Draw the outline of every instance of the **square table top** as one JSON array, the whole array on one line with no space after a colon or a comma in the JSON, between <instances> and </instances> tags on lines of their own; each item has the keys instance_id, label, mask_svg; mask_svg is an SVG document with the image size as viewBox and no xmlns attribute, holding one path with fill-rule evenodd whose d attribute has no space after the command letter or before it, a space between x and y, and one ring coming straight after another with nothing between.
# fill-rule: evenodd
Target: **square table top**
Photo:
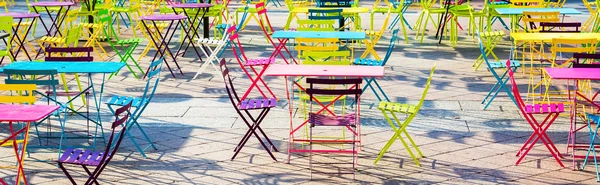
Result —
<instances>
[{"instance_id":1,"label":"square table top","mask_svg":"<svg viewBox=\"0 0 600 185\"><path fill-rule=\"evenodd\" d=\"M47 116L58 109L60 107L56 105L29 105L7 104L0 104L0 121L5 122L11 121L32 122L37 121Z\"/></svg>"},{"instance_id":2,"label":"square table top","mask_svg":"<svg viewBox=\"0 0 600 185\"><path fill-rule=\"evenodd\" d=\"M350 66L328 65L292 65L278 64L274 64L269 66L267 70L265 71L265 75L270 76L325 76L348 77L384 77L384 67L380 66Z\"/></svg>"},{"instance_id":3,"label":"square table top","mask_svg":"<svg viewBox=\"0 0 600 185\"><path fill-rule=\"evenodd\" d=\"M0 69L0 73L5 69L15 69L28 70L26 69L35 70L47 70L56 69L58 73L112 73L116 72L126 65L122 62L38 62L22 61L18 61L9 64Z\"/></svg>"},{"instance_id":4,"label":"square table top","mask_svg":"<svg viewBox=\"0 0 600 185\"><path fill-rule=\"evenodd\" d=\"M496 12L501 15L519 15L523 13L524 12L553 12L557 11L561 14L581 14L581 12L573 8L495 8Z\"/></svg>"},{"instance_id":5,"label":"square table top","mask_svg":"<svg viewBox=\"0 0 600 185\"><path fill-rule=\"evenodd\" d=\"M288 39L303 38L332 38L356 40L361 40L366 38L366 32L346 31L291 31L276 31L272 34L272 38L284 38Z\"/></svg>"},{"instance_id":6,"label":"square table top","mask_svg":"<svg viewBox=\"0 0 600 185\"><path fill-rule=\"evenodd\" d=\"M535 41L552 42L553 37L554 38L595 38L599 40L600 42L600 33L572 33L564 32L566 33L556 32L547 32L545 33L511 33L510 35L512 38L514 42L521 41Z\"/></svg>"},{"instance_id":7,"label":"square table top","mask_svg":"<svg viewBox=\"0 0 600 185\"><path fill-rule=\"evenodd\" d=\"M546 74L552 79L578 80L600 80L600 68L545 68Z\"/></svg>"}]
</instances>

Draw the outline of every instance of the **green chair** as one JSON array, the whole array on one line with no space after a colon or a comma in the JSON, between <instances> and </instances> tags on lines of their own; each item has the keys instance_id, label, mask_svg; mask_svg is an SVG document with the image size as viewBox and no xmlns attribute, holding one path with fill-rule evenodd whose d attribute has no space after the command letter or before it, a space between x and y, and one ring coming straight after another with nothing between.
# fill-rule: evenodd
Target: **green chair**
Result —
<instances>
[{"instance_id":1,"label":"green chair","mask_svg":"<svg viewBox=\"0 0 600 185\"><path fill-rule=\"evenodd\" d=\"M138 79L142 76L144 76L144 71L136 60L132 55L135 50L142 40L142 38L137 38L135 37L121 40L115 31L112 24L104 24L108 26L103 27L103 34L109 38L113 38L116 40L108 39L108 42L110 46L117 54L121 62L125 63L127 67L134 77ZM108 14L108 10L104 10L99 12L100 22L106 22L112 19ZM118 74L119 70L109 76L109 79ZM137 73L132 66L133 65L139 71L140 75L139 77ZM131 66L129 62L130 60L132 64ZM120 47L120 49L116 47Z\"/></svg>"},{"instance_id":2,"label":"green chair","mask_svg":"<svg viewBox=\"0 0 600 185\"><path fill-rule=\"evenodd\" d=\"M9 16L0 16L0 32L1 30L0 37L6 46L6 48L2 50L0 50L0 57L2 57L0 60L0 64L1 64L4 58L8 56L9 57L11 62L15 60L14 59L11 53L11 47L13 31L12 24L13 26L13 18Z\"/></svg>"}]
</instances>

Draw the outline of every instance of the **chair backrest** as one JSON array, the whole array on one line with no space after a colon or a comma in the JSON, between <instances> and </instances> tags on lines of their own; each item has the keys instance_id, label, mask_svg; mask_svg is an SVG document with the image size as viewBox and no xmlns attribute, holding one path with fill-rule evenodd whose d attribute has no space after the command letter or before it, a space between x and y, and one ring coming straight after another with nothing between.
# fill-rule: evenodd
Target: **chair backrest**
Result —
<instances>
[{"instance_id":1,"label":"chair backrest","mask_svg":"<svg viewBox=\"0 0 600 185\"><path fill-rule=\"evenodd\" d=\"M431 83L434 73L434 72L436 68L436 64L435 64L430 71L430 73L426 83L425 88L420 100L415 109L415 113L412 115L416 115L420 109L422 105L423 104L427 94L428 90L430 87Z\"/></svg>"},{"instance_id":2,"label":"chair backrest","mask_svg":"<svg viewBox=\"0 0 600 185\"><path fill-rule=\"evenodd\" d=\"M559 54L568 53L572 54L573 53L594 53L596 50L596 46L599 41L595 38L552 38L552 45L551 49L552 55L552 60L554 61L552 67L556 67L556 61ZM562 65L563 67L567 65L573 61L573 58L570 58L565 60L565 61Z\"/></svg>"},{"instance_id":3,"label":"chair backrest","mask_svg":"<svg viewBox=\"0 0 600 185\"><path fill-rule=\"evenodd\" d=\"M392 31L392 36L390 40L389 46L384 57L382 61L381 66L384 66L387 62L391 56L393 52L393 50L397 41L399 30L400 29L396 29Z\"/></svg>"},{"instance_id":4,"label":"chair backrest","mask_svg":"<svg viewBox=\"0 0 600 185\"><path fill-rule=\"evenodd\" d=\"M48 70L40 70L28 69L24 70L20 69L4 69L2 72L8 76L5 80L5 84L33 84L39 86L47 86L50 91L53 92L51 96L56 100L56 87L59 83L55 77L57 73L58 73L56 69ZM48 76L48 79L37 78L41 76ZM26 78L29 76L31 78Z\"/></svg>"},{"instance_id":5,"label":"chair backrest","mask_svg":"<svg viewBox=\"0 0 600 185\"><path fill-rule=\"evenodd\" d=\"M573 56L573 57L575 60L572 67L575 68L600 68L600 61L599 63L600 58L600 54L579 53L574 53ZM582 59L581 61L579 60Z\"/></svg>"},{"instance_id":6,"label":"chair backrest","mask_svg":"<svg viewBox=\"0 0 600 185\"><path fill-rule=\"evenodd\" d=\"M541 23L542 22L547 22L551 23L554 22L560 22L560 12L556 11L557 12L529 12L525 11L524 10L522 19L525 26L525 30L528 32L537 32L541 29L536 25Z\"/></svg>"},{"instance_id":7,"label":"chair backrest","mask_svg":"<svg viewBox=\"0 0 600 185\"><path fill-rule=\"evenodd\" d=\"M316 0L316 7L324 7L322 8L329 7L350 7L352 6L351 1L353 0Z\"/></svg>"},{"instance_id":8,"label":"chair backrest","mask_svg":"<svg viewBox=\"0 0 600 185\"><path fill-rule=\"evenodd\" d=\"M257 2L255 6L258 15L259 23L261 27L269 39L270 39L270 33L271 35L274 31L268 16L267 14L267 10L264 2Z\"/></svg>"},{"instance_id":9,"label":"chair backrest","mask_svg":"<svg viewBox=\"0 0 600 185\"><path fill-rule=\"evenodd\" d=\"M146 101L150 102L154 95L156 91L160 78L160 74L162 67L162 65L164 60L163 56L157 60L150 63L149 70L147 74L147 78L148 80L146 84L144 92L142 96L142 99Z\"/></svg>"},{"instance_id":10,"label":"chair backrest","mask_svg":"<svg viewBox=\"0 0 600 185\"><path fill-rule=\"evenodd\" d=\"M306 89L306 93L310 96L310 100L314 100L313 99L315 95L331 95L335 96L346 95L354 95L357 102L355 103L359 103L359 98L362 93L362 89L360 88L363 78L339 78L335 79L323 78L307 78L306 81L310 86ZM330 87L333 85L340 85L346 87L351 87L348 89L345 88L341 89L337 89ZM317 85L325 85L325 87L314 87Z\"/></svg>"},{"instance_id":11,"label":"chair backrest","mask_svg":"<svg viewBox=\"0 0 600 185\"><path fill-rule=\"evenodd\" d=\"M243 64L247 62L248 61L247 57L246 57L242 46L240 41L239 40L239 35L235 25L234 25L227 30L227 34L229 35L229 43L236 58L240 64Z\"/></svg>"},{"instance_id":12,"label":"chair backrest","mask_svg":"<svg viewBox=\"0 0 600 185\"><path fill-rule=\"evenodd\" d=\"M0 31L4 32L9 34L7 41L7 43L12 43L13 27L12 28L13 22L13 17L9 16L0 16ZM7 51L8 50L10 50L12 44L6 44Z\"/></svg>"},{"instance_id":13,"label":"chair backrest","mask_svg":"<svg viewBox=\"0 0 600 185\"><path fill-rule=\"evenodd\" d=\"M93 61L93 56L91 56L91 52L93 52L93 47L50 47L45 49L47 56L45 57L45 61L49 61L72 62L89 62ZM70 57L66 55L70 53ZM84 54L87 53L87 55Z\"/></svg>"},{"instance_id":14,"label":"chair backrest","mask_svg":"<svg viewBox=\"0 0 600 185\"><path fill-rule=\"evenodd\" d=\"M483 43L480 34L482 33L478 32L477 37L479 46L479 50L483 59L484 63L485 62L488 69L488 71L490 71L496 79L500 79L500 77L492 67L490 62L489 61L487 57ZM511 55L512 57L512 53L511 51Z\"/></svg>"},{"instance_id":15,"label":"chair backrest","mask_svg":"<svg viewBox=\"0 0 600 185\"><path fill-rule=\"evenodd\" d=\"M335 21L333 20L297 20L298 28L296 28L296 31L336 31L335 26L334 28Z\"/></svg>"},{"instance_id":16,"label":"chair backrest","mask_svg":"<svg viewBox=\"0 0 600 185\"><path fill-rule=\"evenodd\" d=\"M342 14L343 10L344 9L310 9L308 10L309 14L308 18L311 20L339 20L344 18Z\"/></svg>"},{"instance_id":17,"label":"chair backrest","mask_svg":"<svg viewBox=\"0 0 600 185\"><path fill-rule=\"evenodd\" d=\"M34 96L34 92L36 89L36 85L34 84L0 84L0 91L10 91L10 95L0 95L0 103L7 103L28 104L32 104L36 101L36 97Z\"/></svg>"},{"instance_id":18,"label":"chair backrest","mask_svg":"<svg viewBox=\"0 0 600 185\"><path fill-rule=\"evenodd\" d=\"M580 28L582 24L579 22L542 22L540 23L541 29L539 32L566 32L579 33L581 32Z\"/></svg>"},{"instance_id":19,"label":"chair backrest","mask_svg":"<svg viewBox=\"0 0 600 185\"><path fill-rule=\"evenodd\" d=\"M512 89L515 100L520 111L523 115L527 115L525 111L525 106L526 106L519 92L517 83L516 82L514 76L514 72L512 67L510 61L507 61L506 65L507 67L506 68L508 71L509 78L511 82Z\"/></svg>"},{"instance_id":20,"label":"chair backrest","mask_svg":"<svg viewBox=\"0 0 600 185\"><path fill-rule=\"evenodd\" d=\"M108 164L114 156L119 148L127 129L126 125L129 119L130 113L129 115L129 110L131 106L132 102L127 103L129 104L119 108L115 112L115 120L111 126L111 132L104 154L101 159L98 165L93 174L97 174L103 170ZM122 128L117 132L117 127L122 125ZM115 141L115 136L119 136L117 137ZM114 144L113 146L113 142L117 142Z\"/></svg>"},{"instance_id":21,"label":"chair backrest","mask_svg":"<svg viewBox=\"0 0 600 185\"><path fill-rule=\"evenodd\" d=\"M351 65L351 52L347 50L340 50L339 39L335 38L322 38L317 39L313 38L296 38L297 45L296 49L303 65Z\"/></svg>"},{"instance_id":22,"label":"chair backrest","mask_svg":"<svg viewBox=\"0 0 600 185\"><path fill-rule=\"evenodd\" d=\"M221 70L224 81L225 87L229 97L230 101L235 109L239 112L238 104L241 102L233 84L233 81L229 73L228 67L227 67L225 58L221 58L220 63L220 70Z\"/></svg>"},{"instance_id":23,"label":"chair backrest","mask_svg":"<svg viewBox=\"0 0 600 185\"><path fill-rule=\"evenodd\" d=\"M511 4L511 8L545 8L545 1L543 0L510 0Z\"/></svg>"}]
</instances>

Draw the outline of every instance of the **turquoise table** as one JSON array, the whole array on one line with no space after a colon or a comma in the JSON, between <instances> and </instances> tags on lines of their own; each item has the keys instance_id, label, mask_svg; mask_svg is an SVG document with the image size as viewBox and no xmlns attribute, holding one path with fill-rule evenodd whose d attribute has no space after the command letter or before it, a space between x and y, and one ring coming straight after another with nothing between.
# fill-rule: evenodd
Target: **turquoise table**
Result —
<instances>
[{"instance_id":1,"label":"turquoise table","mask_svg":"<svg viewBox=\"0 0 600 185\"><path fill-rule=\"evenodd\" d=\"M289 39L304 38L318 39L327 38L337 38L341 40L362 40L366 38L366 32L344 31L345 32L339 31L318 31L320 32L314 31L275 31L271 37L278 39L280 43L275 47L275 52L280 52L282 48L284 48ZM294 64L299 64L294 57L290 56L290 57L294 62ZM286 62L288 61L284 59Z\"/></svg>"},{"instance_id":2,"label":"turquoise table","mask_svg":"<svg viewBox=\"0 0 600 185\"><path fill-rule=\"evenodd\" d=\"M519 16L523 14L523 12L555 12L557 11L561 13L559 14L566 15L574 15L581 14L581 12L573 8L495 8L496 12L501 15L509 15L511 18L511 32L516 32L516 29L519 25ZM488 25L489 29L490 25Z\"/></svg>"},{"instance_id":3,"label":"turquoise table","mask_svg":"<svg viewBox=\"0 0 600 185\"><path fill-rule=\"evenodd\" d=\"M73 99L83 95L86 92L91 90L95 103L97 115L96 120L76 111L72 111L101 127L102 124L100 114L100 104L102 97L105 81L106 74L111 74L117 72L126 65L122 62L40 62L18 61L9 64L0 69L0 73L4 73L4 69L23 70L51 70L56 69L58 73L64 74L73 73L88 74L89 82L88 87L83 90L77 95L73 96ZM99 94L96 93L96 88L95 88L92 76L94 74L101 74L103 75ZM94 138L94 142L91 147L95 147L96 136ZM102 134L100 137L105 137Z\"/></svg>"}]
</instances>

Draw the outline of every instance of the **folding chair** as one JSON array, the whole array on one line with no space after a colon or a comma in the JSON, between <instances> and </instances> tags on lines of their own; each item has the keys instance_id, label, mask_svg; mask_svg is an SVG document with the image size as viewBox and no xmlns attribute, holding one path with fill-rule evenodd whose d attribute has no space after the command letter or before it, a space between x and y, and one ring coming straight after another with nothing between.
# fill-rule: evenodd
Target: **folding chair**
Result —
<instances>
[{"instance_id":1,"label":"folding chair","mask_svg":"<svg viewBox=\"0 0 600 185\"><path fill-rule=\"evenodd\" d=\"M225 87L229 96L229 98L233 106L240 117L249 128L234 150L234 154L231 159L233 161L249 139L254 135L262 146L271 157L273 160L278 161L277 160L271 151L279 152L275 146L267 136L265 132L260 128L260 124L269 112L271 108L276 107L277 100L274 98L246 99L248 100L240 99L234 87L233 82L224 58L220 59L220 67L223 76ZM261 134L263 138L271 145L272 151L267 146L257 133L257 129ZM260 112L257 116L253 116L250 112Z\"/></svg>"},{"instance_id":2,"label":"folding chair","mask_svg":"<svg viewBox=\"0 0 600 185\"><path fill-rule=\"evenodd\" d=\"M577 22L541 22L540 24L541 30L538 32L561 32L566 33L564 32L571 33L581 33L580 26L581 28L581 23Z\"/></svg>"},{"instance_id":3,"label":"folding chair","mask_svg":"<svg viewBox=\"0 0 600 185\"><path fill-rule=\"evenodd\" d=\"M253 2L250 0L244 0L245 2L244 4L249 8L241 7L235 10L236 17L236 21L238 25L239 23L241 26L240 30L243 30L251 19L254 19L257 23L259 22L259 18L257 15L257 9L254 7L250 7L250 4L260 3L264 3L264 0L260 0L257 2ZM238 20L238 14L241 13L245 13L248 12L248 17L242 22Z\"/></svg>"},{"instance_id":4,"label":"folding chair","mask_svg":"<svg viewBox=\"0 0 600 185\"><path fill-rule=\"evenodd\" d=\"M98 178L108 164L115 155L120 145L124 135L122 133L128 130L126 126L130 115L129 110L132 105L131 101L124 106L114 111L115 119L111 126L111 134L107 145L104 151L100 151L86 150L71 148L66 149L56 162L72 184L77 184L67 170L64 164L79 165L83 168L89 177L85 183L86 185L91 184L99 184ZM88 169L88 166L96 166L93 172ZM121 130L117 132L117 127L121 125L123 126ZM110 147L114 145L115 147Z\"/></svg>"},{"instance_id":5,"label":"folding chair","mask_svg":"<svg viewBox=\"0 0 600 185\"><path fill-rule=\"evenodd\" d=\"M196 79L208 66L208 65L212 65L214 69L218 72L220 72L220 70L216 67L215 62L218 62L220 57L222 53L222 51L224 51L228 44L229 39L229 35L227 33L220 38L222 39L217 40L213 38L204 38L198 39L198 44L201 45L201 50L207 58L205 62L200 65L200 67L197 72L192 79ZM214 48L210 49L212 45Z\"/></svg>"},{"instance_id":6,"label":"folding chair","mask_svg":"<svg viewBox=\"0 0 600 185\"><path fill-rule=\"evenodd\" d=\"M586 113L586 116L588 119L587 127L589 131L590 137L590 144L586 155L584 159L584 161L581 167L581 170L584 170L588 162L588 159L593 158L594 160L594 164L596 171L597 178L597 182L600 182L600 171L598 166L597 153L595 147L595 143L598 137L598 132L600 124L600 116L598 115ZM593 124L596 124L595 128L591 128ZM593 151L593 157L590 157L590 155Z\"/></svg>"},{"instance_id":7,"label":"folding chair","mask_svg":"<svg viewBox=\"0 0 600 185\"><path fill-rule=\"evenodd\" d=\"M344 30L346 25L345 23L345 19L342 13L343 13L343 9L339 8L335 8L337 9L310 9L308 10L309 16L308 14L308 19L313 20L335 20L339 21L337 30Z\"/></svg>"},{"instance_id":8,"label":"folding chair","mask_svg":"<svg viewBox=\"0 0 600 185\"><path fill-rule=\"evenodd\" d=\"M160 77L160 73L162 66L164 58L160 58L159 60L151 62L149 67L150 71L148 72L147 79L148 79L143 93L141 97L136 97L116 95L111 98L107 103L109 110L115 114L114 107L122 107L127 105L131 103L131 107L136 108L130 113L131 117L131 120L127 122L126 127L127 127L125 132L120 134L126 134L131 140L137 149L145 159L147 157L145 154L145 150L151 147L155 150L157 150L157 148L141 126L138 121L138 120L146 108L150 103L156 91ZM130 133L133 127L137 127L142 134L144 138L148 143L148 146L144 148L140 147L139 143L135 139Z\"/></svg>"},{"instance_id":9,"label":"folding chair","mask_svg":"<svg viewBox=\"0 0 600 185\"><path fill-rule=\"evenodd\" d=\"M438 0L420 0L419 3L423 10L421 12L415 24L414 28L416 28L416 38L414 39L419 39L419 34L421 38L419 43L422 43L426 32L429 20L431 20L432 24L434 28L437 28L438 26L435 19L430 15L433 14L437 14L442 15L440 14L446 13L446 8L442 7L438 8L433 8L433 7L437 1Z\"/></svg>"},{"instance_id":10,"label":"folding chair","mask_svg":"<svg viewBox=\"0 0 600 185\"><path fill-rule=\"evenodd\" d=\"M597 17L598 19L597 2L594 0L590 1L586 0L582 0L585 7L587 8L590 15L583 24L581 30L587 32L592 32L597 31L598 24Z\"/></svg>"},{"instance_id":11,"label":"folding chair","mask_svg":"<svg viewBox=\"0 0 600 185\"><path fill-rule=\"evenodd\" d=\"M137 37L136 32L137 29L144 31L143 27L139 23L139 19L141 15L140 9L141 7L140 0L129 0L129 4L128 6L124 5L125 1L121 1L115 6L110 9L112 16L110 17L114 17L115 21L112 21L112 23L117 23L117 29L120 35L120 25L121 25L118 17L120 16L124 23L127 28L135 21L135 26L131 25L132 27L133 33L133 37ZM127 22L123 16L124 15L128 18L129 23L127 23ZM117 15L119 16L115 16L115 14Z\"/></svg>"},{"instance_id":12,"label":"folding chair","mask_svg":"<svg viewBox=\"0 0 600 185\"><path fill-rule=\"evenodd\" d=\"M36 59L40 54L44 54L45 48L50 47L58 47L77 46L81 35L81 29L82 29L81 25L76 24L77 16L76 11L70 11L63 15L67 17L64 20L65 24L63 25L64 29L62 33L66 33L61 36L60 34L56 36L43 36L37 41L40 46L40 50L37 52Z\"/></svg>"},{"instance_id":13,"label":"folding chair","mask_svg":"<svg viewBox=\"0 0 600 185\"><path fill-rule=\"evenodd\" d=\"M306 89L306 93L310 96L310 110L308 122L310 124L309 145L309 167L312 175L313 169L312 164L313 152L322 153L352 153L352 170L351 174L355 175L355 169L358 162L358 150L356 144L361 141L356 139L357 135L360 134L360 106L356 106L355 111L341 115L324 115L320 113L329 108L326 106L320 106L320 109L313 109L313 102L318 101L314 95L329 95L339 97L353 95L359 105L362 92L360 85L362 82L362 78L336 79L329 79L307 78L305 82L309 84L309 88ZM313 129L318 126L334 126L345 127L352 131L352 140L325 140L321 139L317 140L313 140ZM352 150L344 149L313 149L315 143L324 144L338 143L343 144L352 144ZM351 86L347 89L339 89L331 88L332 85ZM327 86L325 87L314 87L316 86ZM332 163L324 163L328 165ZM341 175L344 172L340 172Z\"/></svg>"},{"instance_id":14,"label":"folding chair","mask_svg":"<svg viewBox=\"0 0 600 185\"><path fill-rule=\"evenodd\" d=\"M517 105L514 97L510 90L506 87L506 83L510 80L507 76L508 71L505 71L501 76L495 71L498 69L503 69L501 70L507 69L503 61L497 60L490 62L487 57L486 50L481 39L481 35L486 33L481 33L477 36L479 43L479 49L484 62L485 62L488 69L492 74L497 81L494 86L490 90L484 99L483 98L482 104L484 104L484 111L496 97L501 90L504 90L509 98ZM511 62L511 66L515 72L521 65L518 60L508 59L507 61ZM511 47L510 56L512 58L513 50Z\"/></svg>"},{"instance_id":15,"label":"folding chair","mask_svg":"<svg viewBox=\"0 0 600 185\"><path fill-rule=\"evenodd\" d=\"M6 48L1 50L0 51L0 65L5 57L7 56L10 58L10 62L14 61L15 60L12 55L11 53L12 39L13 34L19 34L17 33L13 33L12 24L13 26L13 18L9 16L0 16L0 39L2 39Z\"/></svg>"},{"instance_id":16,"label":"folding chair","mask_svg":"<svg viewBox=\"0 0 600 185\"><path fill-rule=\"evenodd\" d=\"M126 66L135 78L139 79L139 77L145 75L144 74L144 70L141 67L137 61L132 55L135 50L142 40L142 38L138 38L134 36L133 38L123 39L119 39L119 37L116 33L113 24L106 24L102 29L103 34L108 37L116 39L114 41L111 39L107 39L110 46L116 53L120 60L122 62L126 64ZM100 16L100 21L111 21L111 17L104 16ZM110 75L109 79L118 74L120 70ZM138 75L135 69L139 71L140 75ZM149 41L149 45L153 44ZM119 50L117 46L121 48ZM131 62L132 64L128 63Z\"/></svg>"},{"instance_id":17,"label":"folding chair","mask_svg":"<svg viewBox=\"0 0 600 185\"><path fill-rule=\"evenodd\" d=\"M378 31L377 32L373 30L365 30L367 38L368 39L364 39L364 41L366 48L362 55L359 57L364 59L366 58L370 55L377 60L381 60L381 59L375 50L375 46L380 39L381 39L383 35L386 30L386 26L390 17L392 8L391 5L388 9L385 19L383 20L383 24L382 28Z\"/></svg>"},{"instance_id":18,"label":"folding chair","mask_svg":"<svg viewBox=\"0 0 600 185\"><path fill-rule=\"evenodd\" d=\"M263 32L263 33L269 42L273 45L274 49L274 56L275 58L278 54L283 59L286 64L290 64L285 56L283 55L282 50L283 49L294 62L296 65L298 61L296 61L291 53L286 46L286 39L278 39L278 44L275 43L271 37L272 33L273 35L274 30L268 17L264 2L260 2L256 4L257 15L258 13L259 24Z\"/></svg>"},{"instance_id":19,"label":"folding chair","mask_svg":"<svg viewBox=\"0 0 600 185\"><path fill-rule=\"evenodd\" d=\"M385 5L388 6L392 6L393 9L391 13L393 14L397 14L395 18L392 21L387 28L388 29L394 29L398 23L398 22L402 21L401 25L406 43L408 43L408 40L406 28L407 27L412 31L413 29L404 16L404 14L408 9L412 3L414 1L410 0L400 0L395 2L391 2L388 0L384 0ZM373 30L374 16L375 13L386 13L388 8L386 7L378 7L379 4L381 0L376 0L373 6L371 13L371 17L370 30Z\"/></svg>"},{"instance_id":20,"label":"folding chair","mask_svg":"<svg viewBox=\"0 0 600 185\"><path fill-rule=\"evenodd\" d=\"M550 23L555 23L560 22L560 12L556 11L557 12L530 12L524 11L523 14L522 20L524 24L524 28L526 32L538 32L541 30L541 26L538 25L543 22Z\"/></svg>"},{"instance_id":21,"label":"folding chair","mask_svg":"<svg viewBox=\"0 0 600 185\"><path fill-rule=\"evenodd\" d=\"M484 61L484 57L483 57L485 54L486 58L490 55L497 61L499 61L498 57L497 56L494 52L493 50L502 39L505 34L503 31L487 31L485 32L480 32L479 31L478 36L482 42L483 46L484 44L485 51L480 54L480 55L475 61L472 66L473 66L476 72Z\"/></svg>"},{"instance_id":22,"label":"folding chair","mask_svg":"<svg viewBox=\"0 0 600 185\"><path fill-rule=\"evenodd\" d=\"M512 87L513 94L517 103L517 106L523 116L533 129L533 132L516 154L519 158L515 164L518 165L535 145L540 139L560 166L564 168L563 164L559 158L563 158L560 153L546 133L548 129L556 119L560 113L564 112L564 104L560 103L540 104L525 104L519 93L518 86L515 80L513 69L509 60L506 64ZM536 119L534 115L545 115L543 122L539 123Z\"/></svg>"},{"instance_id":23,"label":"folding chair","mask_svg":"<svg viewBox=\"0 0 600 185\"><path fill-rule=\"evenodd\" d=\"M398 35L399 29L394 29L396 30L393 30L392 34L386 54L383 60L374 59L360 58L356 58L353 63L354 65L373 66L385 66L385 65L391 56L393 52ZM370 88L373 92L379 101L382 101L382 99L379 95L380 92L385 100L386 101L390 101L389 99L377 81L374 77L367 78L365 77L366 84L363 89L363 92ZM375 90L375 89L372 85L373 82L379 91Z\"/></svg>"},{"instance_id":24,"label":"folding chair","mask_svg":"<svg viewBox=\"0 0 600 185\"><path fill-rule=\"evenodd\" d=\"M110 23L112 27L111 18L108 8L97 12L97 16L98 18L95 23L80 23L82 30L86 30L85 31L87 38L86 42L84 43L84 47L90 47L94 48L96 54L101 60L105 60L104 57L108 58L110 57L104 48L99 41L101 37L107 35L100 35L105 32L103 31Z\"/></svg>"},{"instance_id":25,"label":"folding chair","mask_svg":"<svg viewBox=\"0 0 600 185\"><path fill-rule=\"evenodd\" d=\"M431 82L436 66L434 65L427 80L425 88L420 100L417 105L397 103L393 102L385 101L381 101L378 109L381 110L388 123L394 131L394 135L390 139L384 146L380 151L378 157L375 159L374 164L378 162L389 149L394 142L398 139L400 140L416 164L420 166L418 158L425 157L407 131L407 128L410 123L418 113L423 103L429 89ZM418 156L414 155L412 150L407 144L404 138L403 134L404 134L416 151ZM404 114L407 116L403 122L399 120L395 113L399 113ZM388 115L388 112L394 118L393 122Z\"/></svg>"},{"instance_id":26,"label":"folding chair","mask_svg":"<svg viewBox=\"0 0 600 185\"><path fill-rule=\"evenodd\" d=\"M233 52L239 65L246 75L252 82L246 91L242 96L241 101L245 101L247 97L254 89L258 90L262 97L266 99L269 98L262 90L258 83L260 81L263 87L267 90L271 97L276 98L274 94L263 79L263 75L269 65L275 62L275 57L276 53L272 52L268 58L264 58L248 59L245 54L240 41L238 33L235 24L228 29L227 33L229 36L229 41L231 45ZM263 68L259 71L254 67L260 66ZM245 68L250 68L253 74L252 76L249 71Z\"/></svg>"}]
</instances>

